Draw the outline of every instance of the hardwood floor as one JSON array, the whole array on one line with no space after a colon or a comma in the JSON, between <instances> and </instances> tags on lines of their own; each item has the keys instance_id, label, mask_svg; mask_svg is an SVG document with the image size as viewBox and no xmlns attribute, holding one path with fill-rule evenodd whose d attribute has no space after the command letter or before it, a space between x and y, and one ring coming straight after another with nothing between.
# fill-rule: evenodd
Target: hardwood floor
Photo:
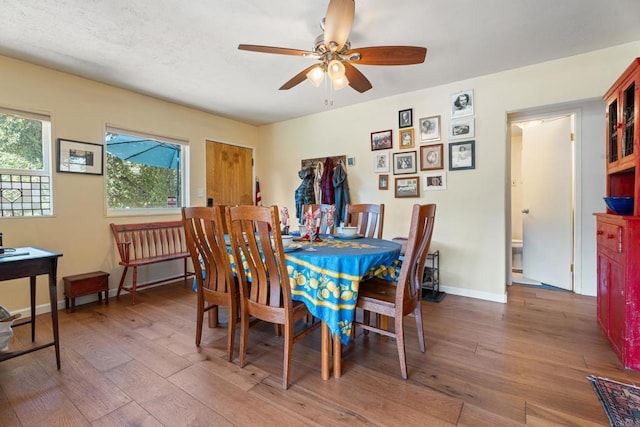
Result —
<instances>
[{"instance_id":1,"label":"hardwood floor","mask_svg":"<svg viewBox=\"0 0 640 427\"><path fill-rule=\"evenodd\" d=\"M371 334L366 337L359 332L354 344L345 349L342 378L323 381L320 376L319 330L294 346L290 390L281 389L282 338L274 336L272 325L260 324L251 329L247 367L225 361L226 328L204 329L201 349L195 346L195 295L180 283L141 291L134 307L128 294L106 306L93 303L77 307L76 313L60 312L62 370L57 372L52 348L0 363L0 426L92 425L97 426L264 425L457 425L464 426L561 425L609 425L606 417L586 376L594 374L629 383L640 383L640 372L624 370L596 324L595 298L519 285L509 287L508 305L449 295L440 303L423 303L427 353L419 353L413 319L405 320L409 379L402 381L394 341ZM50 340L50 315L38 316L37 341ZM16 328L12 348L31 346L29 327Z\"/></svg>"}]
</instances>

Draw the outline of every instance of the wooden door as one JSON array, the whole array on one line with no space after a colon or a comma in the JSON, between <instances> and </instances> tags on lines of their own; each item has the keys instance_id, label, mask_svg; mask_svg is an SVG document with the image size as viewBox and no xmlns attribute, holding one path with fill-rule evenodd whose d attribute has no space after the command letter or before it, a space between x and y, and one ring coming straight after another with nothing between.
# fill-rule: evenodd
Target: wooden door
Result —
<instances>
[{"instance_id":1,"label":"wooden door","mask_svg":"<svg viewBox=\"0 0 640 427\"><path fill-rule=\"evenodd\" d=\"M215 205L252 205L254 201L253 186L253 149L211 141L206 141L206 199L212 199Z\"/></svg>"}]
</instances>

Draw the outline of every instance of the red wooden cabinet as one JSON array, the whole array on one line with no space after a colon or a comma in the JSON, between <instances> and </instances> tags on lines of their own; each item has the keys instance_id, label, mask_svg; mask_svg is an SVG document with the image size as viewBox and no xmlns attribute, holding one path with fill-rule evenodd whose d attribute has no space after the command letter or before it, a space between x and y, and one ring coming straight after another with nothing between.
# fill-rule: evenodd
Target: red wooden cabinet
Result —
<instances>
[{"instance_id":1,"label":"red wooden cabinet","mask_svg":"<svg viewBox=\"0 0 640 427\"><path fill-rule=\"evenodd\" d=\"M597 214L597 253L598 285L597 290L598 322L623 364L625 368L640 370L640 151L638 146L640 138L640 58L636 58L607 92L604 97L606 105L606 196L634 196L634 206L633 215L625 216L616 215L607 208L607 213Z\"/></svg>"}]
</instances>

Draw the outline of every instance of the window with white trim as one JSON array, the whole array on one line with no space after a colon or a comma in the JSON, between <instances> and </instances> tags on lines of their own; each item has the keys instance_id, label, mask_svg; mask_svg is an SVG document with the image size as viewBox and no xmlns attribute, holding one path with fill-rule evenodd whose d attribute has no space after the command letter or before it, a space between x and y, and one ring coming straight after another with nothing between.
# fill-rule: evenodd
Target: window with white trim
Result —
<instances>
[{"instance_id":1,"label":"window with white trim","mask_svg":"<svg viewBox=\"0 0 640 427\"><path fill-rule=\"evenodd\" d=\"M107 126L105 134L106 168L106 193L107 209L112 213L133 210L154 210L162 212L166 210L179 208L184 205L185 185L184 162L187 146L185 141Z\"/></svg>"},{"instance_id":2,"label":"window with white trim","mask_svg":"<svg viewBox=\"0 0 640 427\"><path fill-rule=\"evenodd\" d=\"M20 217L49 216L53 214L51 179L51 126L50 117L35 113L0 108L0 217Z\"/></svg>"}]
</instances>

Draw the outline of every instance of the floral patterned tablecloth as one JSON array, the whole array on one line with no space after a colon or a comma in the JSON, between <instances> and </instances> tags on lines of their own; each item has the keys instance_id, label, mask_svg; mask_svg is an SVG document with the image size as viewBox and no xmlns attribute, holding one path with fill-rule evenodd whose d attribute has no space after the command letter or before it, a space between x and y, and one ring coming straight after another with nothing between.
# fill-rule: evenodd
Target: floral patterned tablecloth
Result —
<instances>
[{"instance_id":1,"label":"floral patterned tablecloth","mask_svg":"<svg viewBox=\"0 0 640 427\"><path fill-rule=\"evenodd\" d=\"M339 335L342 343L347 344L350 339L360 281L374 275L390 280L396 280L400 270L399 258L401 245L395 242L385 240L365 238L346 240L324 238L322 242L313 242L314 251L306 251L307 243L302 243L303 247L286 254L287 265L292 289L292 298L305 303L312 314L327 323L332 334Z\"/></svg>"}]
</instances>

